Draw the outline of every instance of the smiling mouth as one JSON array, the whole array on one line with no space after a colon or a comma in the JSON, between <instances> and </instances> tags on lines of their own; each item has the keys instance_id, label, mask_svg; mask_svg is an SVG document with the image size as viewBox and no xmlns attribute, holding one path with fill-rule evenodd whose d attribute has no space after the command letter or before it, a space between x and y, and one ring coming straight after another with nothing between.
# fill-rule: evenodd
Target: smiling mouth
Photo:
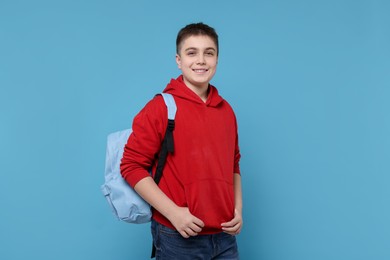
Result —
<instances>
[{"instance_id":1,"label":"smiling mouth","mask_svg":"<svg viewBox=\"0 0 390 260\"><path fill-rule=\"evenodd\" d=\"M192 70L196 73L204 73L208 71L208 69L194 69Z\"/></svg>"}]
</instances>

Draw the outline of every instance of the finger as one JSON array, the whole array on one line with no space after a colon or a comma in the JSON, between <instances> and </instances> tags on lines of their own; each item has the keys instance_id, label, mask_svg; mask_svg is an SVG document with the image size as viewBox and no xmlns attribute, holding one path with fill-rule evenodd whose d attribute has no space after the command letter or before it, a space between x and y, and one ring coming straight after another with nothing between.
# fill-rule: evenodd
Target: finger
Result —
<instances>
[{"instance_id":1,"label":"finger","mask_svg":"<svg viewBox=\"0 0 390 260\"><path fill-rule=\"evenodd\" d=\"M198 218L194 217L193 223L201 228L205 227L204 226L204 222Z\"/></svg>"},{"instance_id":2,"label":"finger","mask_svg":"<svg viewBox=\"0 0 390 260\"><path fill-rule=\"evenodd\" d=\"M192 236L196 236L199 234L190 228L188 228L184 231L188 234L187 235Z\"/></svg>"},{"instance_id":3,"label":"finger","mask_svg":"<svg viewBox=\"0 0 390 260\"><path fill-rule=\"evenodd\" d=\"M241 229L234 231L223 231L223 232L233 236L238 235L241 231Z\"/></svg>"},{"instance_id":4,"label":"finger","mask_svg":"<svg viewBox=\"0 0 390 260\"><path fill-rule=\"evenodd\" d=\"M235 225L236 223L237 222L230 221L228 222L222 223L221 226L224 227L230 227Z\"/></svg>"},{"instance_id":5,"label":"finger","mask_svg":"<svg viewBox=\"0 0 390 260\"><path fill-rule=\"evenodd\" d=\"M241 225L240 221L239 223L237 223L233 226L226 227L222 227L222 230L226 232L230 232L235 233L240 230L241 226Z\"/></svg>"},{"instance_id":6,"label":"finger","mask_svg":"<svg viewBox=\"0 0 390 260\"><path fill-rule=\"evenodd\" d=\"M234 232L223 231L223 232L232 236L235 236L237 234Z\"/></svg>"},{"instance_id":7,"label":"finger","mask_svg":"<svg viewBox=\"0 0 390 260\"><path fill-rule=\"evenodd\" d=\"M191 225L190 224L190 228L195 232L198 233L202 231L202 228L194 223Z\"/></svg>"},{"instance_id":8,"label":"finger","mask_svg":"<svg viewBox=\"0 0 390 260\"><path fill-rule=\"evenodd\" d=\"M237 225L230 227L223 227L222 230L230 232L234 232L238 230L240 227L240 226L238 223Z\"/></svg>"},{"instance_id":9,"label":"finger","mask_svg":"<svg viewBox=\"0 0 390 260\"><path fill-rule=\"evenodd\" d=\"M234 226L241 221L237 218L233 218L231 221L227 222L221 224L221 226L225 227L229 227Z\"/></svg>"},{"instance_id":10,"label":"finger","mask_svg":"<svg viewBox=\"0 0 390 260\"><path fill-rule=\"evenodd\" d=\"M183 238L189 238L189 236L184 230L179 232Z\"/></svg>"}]
</instances>

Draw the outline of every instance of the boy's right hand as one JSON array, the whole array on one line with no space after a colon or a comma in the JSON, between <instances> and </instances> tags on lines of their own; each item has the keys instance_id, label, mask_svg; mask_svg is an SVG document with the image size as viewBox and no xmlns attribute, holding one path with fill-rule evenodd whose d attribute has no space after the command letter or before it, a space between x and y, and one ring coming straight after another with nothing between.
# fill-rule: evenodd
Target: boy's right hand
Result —
<instances>
[{"instance_id":1,"label":"boy's right hand","mask_svg":"<svg viewBox=\"0 0 390 260\"><path fill-rule=\"evenodd\" d=\"M195 236L201 231L204 226L203 221L192 215L187 207L179 207L161 191L151 176L141 179L134 187L134 188L138 194L154 208L167 218L181 235L185 238L189 238L191 236Z\"/></svg>"},{"instance_id":2,"label":"boy's right hand","mask_svg":"<svg viewBox=\"0 0 390 260\"><path fill-rule=\"evenodd\" d=\"M190 213L188 207L177 207L174 212L170 212L172 213L170 217L168 217L168 218L172 224L176 229L184 238L188 238L191 236L196 236L201 231L204 226L204 222Z\"/></svg>"}]
</instances>

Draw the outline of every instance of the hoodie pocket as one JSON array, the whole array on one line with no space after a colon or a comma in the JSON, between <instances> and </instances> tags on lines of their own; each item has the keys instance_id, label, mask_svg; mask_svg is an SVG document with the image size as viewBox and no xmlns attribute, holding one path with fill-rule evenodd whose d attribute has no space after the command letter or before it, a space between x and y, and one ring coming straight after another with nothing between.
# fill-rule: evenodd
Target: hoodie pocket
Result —
<instances>
[{"instance_id":1,"label":"hoodie pocket","mask_svg":"<svg viewBox=\"0 0 390 260\"><path fill-rule=\"evenodd\" d=\"M186 198L190 212L194 215L199 218L205 223L205 227L208 228L221 230L221 223L229 221L234 217L234 192L233 185L224 181L218 180L201 180L203 181L194 182L185 186L185 190Z\"/></svg>"}]
</instances>

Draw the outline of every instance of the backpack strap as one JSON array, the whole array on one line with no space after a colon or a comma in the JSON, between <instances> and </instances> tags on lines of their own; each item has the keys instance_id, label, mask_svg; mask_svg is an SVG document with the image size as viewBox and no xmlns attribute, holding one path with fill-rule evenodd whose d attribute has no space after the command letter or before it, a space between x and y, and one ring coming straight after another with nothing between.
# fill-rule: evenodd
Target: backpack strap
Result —
<instances>
[{"instance_id":1,"label":"backpack strap","mask_svg":"<svg viewBox=\"0 0 390 260\"><path fill-rule=\"evenodd\" d=\"M174 151L173 132L175 125L175 121L174 121L177 109L175 102L175 101L172 95L167 93L161 93L162 96L167 107L168 115L168 122L166 132L162 143L161 148L159 155L158 162L154 179L157 184L158 184L161 179L163 170L166 160L168 153L173 153Z\"/></svg>"},{"instance_id":2,"label":"backpack strap","mask_svg":"<svg viewBox=\"0 0 390 260\"><path fill-rule=\"evenodd\" d=\"M161 93L162 96L167 107L168 113L168 122L166 132L162 143L157 165L154 180L158 186L161 179L164 167L168 153L174 153L173 132L175 125L175 121L174 121L177 109L174 98L171 94L165 93ZM152 248L151 258L154 258L156 253L156 249L153 242Z\"/></svg>"},{"instance_id":3,"label":"backpack strap","mask_svg":"<svg viewBox=\"0 0 390 260\"><path fill-rule=\"evenodd\" d=\"M172 95L167 93L161 93L162 96L167 107L168 111L168 119L174 120L177 109L175 102L175 101Z\"/></svg>"}]
</instances>

